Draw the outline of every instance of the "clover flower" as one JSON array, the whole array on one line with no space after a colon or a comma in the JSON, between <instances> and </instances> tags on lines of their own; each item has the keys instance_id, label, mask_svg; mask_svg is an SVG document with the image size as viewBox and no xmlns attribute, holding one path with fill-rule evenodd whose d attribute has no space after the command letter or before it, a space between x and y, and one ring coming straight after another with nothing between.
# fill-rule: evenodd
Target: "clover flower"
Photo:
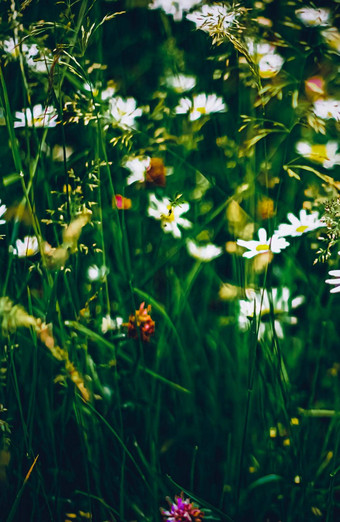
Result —
<instances>
[{"instance_id":1,"label":"clover flower","mask_svg":"<svg viewBox=\"0 0 340 522\"><path fill-rule=\"evenodd\" d=\"M302 8L295 11L297 18L306 26L314 27L319 26L325 26L329 25L330 13L329 9L323 8L310 8Z\"/></svg>"},{"instance_id":2,"label":"clover flower","mask_svg":"<svg viewBox=\"0 0 340 522\"><path fill-rule=\"evenodd\" d=\"M184 114L189 112L189 119L192 121L199 119L201 116L212 113L219 112L227 112L227 107L222 98L217 96L216 94L211 94L207 95L203 93L193 97L193 101L188 98L181 98L179 105L177 106L175 110L177 114Z\"/></svg>"},{"instance_id":3,"label":"clover flower","mask_svg":"<svg viewBox=\"0 0 340 522\"><path fill-rule=\"evenodd\" d=\"M222 248L215 245L211 243L205 244L207 245L201 246L197 245L194 241L188 239L187 244L187 249L189 254L194 258L203 262L208 262L220 256L223 252Z\"/></svg>"},{"instance_id":4,"label":"clover flower","mask_svg":"<svg viewBox=\"0 0 340 522\"><path fill-rule=\"evenodd\" d=\"M179 226L185 228L189 228L193 225L190 221L182 217L182 214L186 213L190 208L188 203L179 203L175 204L167 198L162 198L162 200L158 200L155 194L150 194L149 199L150 205L148 209L148 215L155 219L160 220L163 228L166 233L171 233L176 238L181 238L181 232Z\"/></svg>"},{"instance_id":5,"label":"clover flower","mask_svg":"<svg viewBox=\"0 0 340 522\"><path fill-rule=\"evenodd\" d=\"M329 119L333 118L337 121L340 121L340 101L332 99L319 99L314 102L313 110L316 116L322 119Z\"/></svg>"},{"instance_id":6,"label":"clover flower","mask_svg":"<svg viewBox=\"0 0 340 522\"><path fill-rule=\"evenodd\" d=\"M170 507L170 510L160 509L164 522L202 522L204 514L198 506L191 502L189 498L184 499L182 492L181 496L175 496L175 502L172 502L168 496L166 499Z\"/></svg>"},{"instance_id":7,"label":"clover flower","mask_svg":"<svg viewBox=\"0 0 340 522\"><path fill-rule=\"evenodd\" d=\"M274 253L279 253L290 244L283 238L275 234L271 237L267 238L267 231L263 228L259 228L258 234L259 240L252 240L248 241L240 239L237 240L237 244L248 249L248 252L243 253L243 257L251 258L259 254L265 253L270 251Z\"/></svg>"},{"instance_id":8,"label":"clover flower","mask_svg":"<svg viewBox=\"0 0 340 522\"><path fill-rule=\"evenodd\" d=\"M277 236L284 237L288 236L295 237L300 236L303 234L324 226L325 226L325 222L319 219L319 213L315 211L308 215L305 209L300 209L299 217L295 217L293 213L288 213L287 217L291 224L280 224L278 230L274 232Z\"/></svg>"},{"instance_id":9,"label":"clover flower","mask_svg":"<svg viewBox=\"0 0 340 522\"><path fill-rule=\"evenodd\" d=\"M14 128L25 127L54 127L57 125L57 121L58 117L56 109L52 106L48 106L44 108L41 104L33 106L33 111L29 108L24 109L21 111L16 111L15 114L17 121L14 122Z\"/></svg>"},{"instance_id":10,"label":"clover flower","mask_svg":"<svg viewBox=\"0 0 340 522\"><path fill-rule=\"evenodd\" d=\"M124 99L118 96L109 99L109 114L117 125L125 127L134 127L136 122L134 120L142 115L142 109L137 108L137 101L131 97Z\"/></svg>"},{"instance_id":11,"label":"clover flower","mask_svg":"<svg viewBox=\"0 0 340 522\"><path fill-rule=\"evenodd\" d=\"M13 254L16 255L21 258L24 257L30 257L36 255L39 251L39 249L38 240L36 236L26 236L23 240L17 239L13 250Z\"/></svg>"},{"instance_id":12,"label":"clover flower","mask_svg":"<svg viewBox=\"0 0 340 522\"><path fill-rule=\"evenodd\" d=\"M196 5L200 3L200 0L153 0L153 2L149 5L149 9L161 9L167 14L172 15L175 21L179 21L182 20L184 12L189 10Z\"/></svg>"},{"instance_id":13,"label":"clover flower","mask_svg":"<svg viewBox=\"0 0 340 522\"><path fill-rule=\"evenodd\" d=\"M154 334L155 330L155 323L152 319L150 315L151 309L151 305L148 305L145 309L145 302L142 302L138 310L136 310L134 316L132 313L129 317L129 323L122 323L122 327L123 326L127 327L128 333L128 337L135 339L137 339L140 334L142 341L146 342L150 342L150 337Z\"/></svg>"},{"instance_id":14,"label":"clover flower","mask_svg":"<svg viewBox=\"0 0 340 522\"><path fill-rule=\"evenodd\" d=\"M329 275L333 277L335 279L327 279L325 282L328 284L335 285L335 287L330 290L330 293L339 293L340 291L340 270L331 270L330 272L329 270Z\"/></svg>"},{"instance_id":15,"label":"clover flower","mask_svg":"<svg viewBox=\"0 0 340 522\"><path fill-rule=\"evenodd\" d=\"M269 320L274 319L274 326L277 337L284 338L284 332L281 323L292 324L297 324L297 317L289 315L291 310L296 308L304 302L304 296L299 296L293 299L290 298L290 292L288 288L284 287L282 289L274 288L269 291L266 290L257 292L251 289L246 291L248 300L239 300L240 309L238 319L238 323L241 331L247 331L250 325L250 321L255 317L260 317L260 321L258 338L262 339L267 336L271 337L272 333L272 327Z\"/></svg>"},{"instance_id":16,"label":"clover flower","mask_svg":"<svg viewBox=\"0 0 340 522\"><path fill-rule=\"evenodd\" d=\"M325 144L310 144L306 142L301 141L296 144L296 149L299 154L307 158L312 161L317 163L321 163L323 167L328 169L332 168L336 165L340 165L340 153L338 153L338 143L334 141L329 141Z\"/></svg>"}]
</instances>

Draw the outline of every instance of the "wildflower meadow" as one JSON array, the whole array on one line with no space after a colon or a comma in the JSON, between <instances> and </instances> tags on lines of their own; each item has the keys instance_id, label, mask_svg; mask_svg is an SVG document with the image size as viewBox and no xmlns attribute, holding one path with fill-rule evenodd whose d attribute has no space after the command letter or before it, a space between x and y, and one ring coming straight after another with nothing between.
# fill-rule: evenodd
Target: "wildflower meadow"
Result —
<instances>
[{"instance_id":1,"label":"wildflower meadow","mask_svg":"<svg viewBox=\"0 0 340 522\"><path fill-rule=\"evenodd\" d=\"M245 0L225 2L190 0L1 0L0 9L0 522L333 522L340 521L340 71L340 0Z\"/></svg>"}]
</instances>

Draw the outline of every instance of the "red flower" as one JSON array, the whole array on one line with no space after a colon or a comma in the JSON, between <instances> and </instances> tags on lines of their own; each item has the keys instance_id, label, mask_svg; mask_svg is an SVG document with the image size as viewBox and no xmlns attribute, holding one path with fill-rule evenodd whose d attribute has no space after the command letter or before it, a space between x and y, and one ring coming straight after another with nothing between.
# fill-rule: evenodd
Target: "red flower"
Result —
<instances>
[{"instance_id":1,"label":"red flower","mask_svg":"<svg viewBox=\"0 0 340 522\"><path fill-rule=\"evenodd\" d=\"M149 313L151 310L151 305L148 305L146 309L143 301L138 310L135 311L135 315L130 314L129 318L129 322L124 324L128 330L128 336L131 338L138 338L138 332L140 333L142 341L149 342L151 335L153 335L155 331L155 323L152 319Z\"/></svg>"},{"instance_id":2,"label":"red flower","mask_svg":"<svg viewBox=\"0 0 340 522\"><path fill-rule=\"evenodd\" d=\"M201 522L205 514L192 502L190 502L190 499L184 499L182 492L181 495L175 497L175 502L173 503L170 498L166 499L170 506L170 510L165 510L161 507L161 513L163 517L164 522Z\"/></svg>"}]
</instances>

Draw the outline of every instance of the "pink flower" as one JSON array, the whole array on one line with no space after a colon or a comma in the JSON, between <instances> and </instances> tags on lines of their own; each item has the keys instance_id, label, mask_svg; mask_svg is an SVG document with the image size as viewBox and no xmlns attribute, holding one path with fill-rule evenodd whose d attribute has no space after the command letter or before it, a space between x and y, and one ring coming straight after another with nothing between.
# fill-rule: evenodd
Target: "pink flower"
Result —
<instances>
[{"instance_id":1,"label":"pink flower","mask_svg":"<svg viewBox=\"0 0 340 522\"><path fill-rule=\"evenodd\" d=\"M164 522L202 522L204 514L189 498L185 499L183 497L183 493L179 496L175 496L175 502L172 502L168 496L166 499L170 506L170 510L165 510L161 507L161 513L163 517Z\"/></svg>"}]
</instances>

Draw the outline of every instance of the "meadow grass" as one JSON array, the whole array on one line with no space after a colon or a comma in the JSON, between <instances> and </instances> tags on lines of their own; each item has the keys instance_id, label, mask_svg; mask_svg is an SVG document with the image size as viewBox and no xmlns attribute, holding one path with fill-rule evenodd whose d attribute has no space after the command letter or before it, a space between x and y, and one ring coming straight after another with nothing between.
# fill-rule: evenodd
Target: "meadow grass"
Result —
<instances>
[{"instance_id":1,"label":"meadow grass","mask_svg":"<svg viewBox=\"0 0 340 522\"><path fill-rule=\"evenodd\" d=\"M204 4L197 1L87 0L52 2L4 0L0 6L0 76L1 248L0 473L0 519L7 522L86 521L170 521L288 522L335 521L340 518L339 447L339 352L337 247L340 235L339 164L339 2L304 4L300 0Z\"/></svg>"}]
</instances>

